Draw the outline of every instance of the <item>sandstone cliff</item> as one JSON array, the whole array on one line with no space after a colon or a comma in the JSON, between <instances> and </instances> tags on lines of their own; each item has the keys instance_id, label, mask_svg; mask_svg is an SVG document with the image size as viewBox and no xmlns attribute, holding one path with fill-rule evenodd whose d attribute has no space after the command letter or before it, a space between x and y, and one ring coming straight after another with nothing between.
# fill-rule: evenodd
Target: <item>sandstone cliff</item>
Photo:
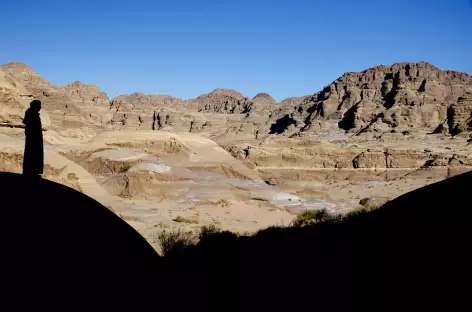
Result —
<instances>
[{"instance_id":1,"label":"sandstone cliff","mask_svg":"<svg viewBox=\"0 0 472 312\"><path fill-rule=\"evenodd\" d=\"M43 109L41 113L42 118L45 119L46 126L56 130L73 129L78 129L83 127L102 128L109 117L105 117L109 109L109 100L105 93L101 92L97 86L93 85L85 85L79 82L74 82L65 86L55 86L41 76L28 66L21 63L13 62L4 65L0 67L0 72L2 76L10 82L10 91L6 91L0 92L3 96L9 92L28 95L22 103L23 112L28 107L29 103L32 99L38 99L42 101ZM11 105L4 102L6 106L11 107ZM2 117L9 119L6 115Z\"/></svg>"},{"instance_id":2,"label":"sandstone cliff","mask_svg":"<svg viewBox=\"0 0 472 312\"><path fill-rule=\"evenodd\" d=\"M472 89L472 77L464 73L452 71L441 70L426 62L417 63L398 63L391 66L379 66L368 69L362 72L347 73L314 95L306 98L287 115L279 118L278 122L287 126L278 132L306 133L315 132L325 129L332 129L336 127L352 133L373 132L394 132L398 133L416 131L431 132L447 119L448 115L461 116L462 112L454 113L462 104L457 105L459 99ZM291 132L288 127L292 124L296 126ZM455 134L454 130L450 128L450 133Z\"/></svg>"}]
</instances>

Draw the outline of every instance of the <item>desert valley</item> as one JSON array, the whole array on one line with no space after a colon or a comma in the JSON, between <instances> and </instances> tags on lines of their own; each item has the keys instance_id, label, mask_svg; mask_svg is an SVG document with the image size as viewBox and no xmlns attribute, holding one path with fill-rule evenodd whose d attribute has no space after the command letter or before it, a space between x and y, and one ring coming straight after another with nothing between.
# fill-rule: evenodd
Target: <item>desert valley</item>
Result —
<instances>
[{"instance_id":1,"label":"desert valley","mask_svg":"<svg viewBox=\"0 0 472 312\"><path fill-rule=\"evenodd\" d=\"M250 98L234 90L218 89L193 99L185 100L166 95L126 94L111 99L96 86L73 82L65 86L55 86L23 63L9 63L0 67L0 171L21 173L24 144L23 116L32 99L39 99L43 106L41 113L45 146L45 173L43 177L71 187L91 197L110 209L131 225L153 245L156 232L173 228L193 231L210 224L239 233L250 233L274 225L288 225L300 211L322 209L341 214L357 209L362 205L380 205L409 191L472 170L472 76L461 72L439 69L425 62L377 66L364 71L347 73L310 96L294 97L277 102L268 94L262 93Z\"/></svg>"}]
</instances>

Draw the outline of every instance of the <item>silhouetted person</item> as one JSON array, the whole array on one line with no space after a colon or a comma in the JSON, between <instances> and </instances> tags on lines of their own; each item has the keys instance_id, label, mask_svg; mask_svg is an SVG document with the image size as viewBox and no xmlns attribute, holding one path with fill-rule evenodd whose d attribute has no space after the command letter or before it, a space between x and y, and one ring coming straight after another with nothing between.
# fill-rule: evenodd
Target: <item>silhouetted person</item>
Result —
<instances>
[{"instance_id":1,"label":"silhouetted person","mask_svg":"<svg viewBox=\"0 0 472 312\"><path fill-rule=\"evenodd\" d=\"M39 112L41 109L41 102L38 100L34 100L30 103L30 107L26 110L23 122L25 125L25 137L26 135L25 145L23 167L23 174L31 176L38 176L43 174L44 162L43 140L42 133L42 126Z\"/></svg>"}]
</instances>

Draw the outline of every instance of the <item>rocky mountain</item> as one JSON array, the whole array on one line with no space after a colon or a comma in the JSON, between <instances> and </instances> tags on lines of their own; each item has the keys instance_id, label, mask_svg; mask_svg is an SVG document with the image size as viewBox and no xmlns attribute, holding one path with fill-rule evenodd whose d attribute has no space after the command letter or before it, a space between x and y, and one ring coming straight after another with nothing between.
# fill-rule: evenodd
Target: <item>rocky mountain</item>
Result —
<instances>
[{"instance_id":1,"label":"rocky mountain","mask_svg":"<svg viewBox=\"0 0 472 312\"><path fill-rule=\"evenodd\" d=\"M441 70L426 62L414 63L399 63L388 66L377 66L361 72L346 73L320 91L310 96L289 98L277 103L268 93L262 93L250 98L234 90L218 89L190 100L184 100L166 95L148 95L140 93L121 95L111 100L96 85L86 85L77 81L64 86L54 86L25 64L11 63L1 66L2 88L0 94L3 104L2 123L6 125L10 121L18 127L21 113L28 101L35 97L43 101L45 110L50 116L52 129L89 127L95 131L133 129L183 131L200 133L212 137L226 136L230 140L235 134L242 138L263 139L269 135L296 136L308 136L333 133L370 134L382 135L390 133L407 134L436 132L455 135L471 129L472 77L465 73ZM22 102L15 118L8 110L14 110L16 102Z\"/></svg>"},{"instance_id":2,"label":"rocky mountain","mask_svg":"<svg viewBox=\"0 0 472 312\"><path fill-rule=\"evenodd\" d=\"M60 88L67 96L70 100L77 102L88 103L93 103L105 105L108 105L109 100L107 95L99 89L99 87L93 84L85 85L78 81L75 81L61 88Z\"/></svg>"},{"instance_id":3,"label":"rocky mountain","mask_svg":"<svg viewBox=\"0 0 472 312\"><path fill-rule=\"evenodd\" d=\"M262 103L270 105L271 104L275 104L276 102L276 101L270 94L266 93L258 93L253 99L254 102L258 103Z\"/></svg>"},{"instance_id":4,"label":"rocky mountain","mask_svg":"<svg viewBox=\"0 0 472 312\"><path fill-rule=\"evenodd\" d=\"M250 98L245 97L240 93L234 90L224 89L217 89L210 93L201 95L194 100L198 105L198 112L208 112L229 114L242 113L246 113L250 111L252 102L248 99Z\"/></svg>"},{"instance_id":5,"label":"rocky mountain","mask_svg":"<svg viewBox=\"0 0 472 312\"><path fill-rule=\"evenodd\" d=\"M143 109L150 109L154 107L164 106L170 106L175 105L181 102L183 100L167 95L149 95L137 92L131 94L121 95L113 99L111 105L115 105L119 106L125 104L129 104L133 106L138 106Z\"/></svg>"},{"instance_id":6,"label":"rocky mountain","mask_svg":"<svg viewBox=\"0 0 472 312\"><path fill-rule=\"evenodd\" d=\"M471 96L467 93L472 91L472 77L464 73L452 71L443 71L426 62L417 63L398 63L391 66L379 66L368 69L362 72L347 73L314 95L306 98L290 112L277 121L284 127L280 132L291 132L290 134L301 134L337 128L353 133L373 132L382 133L388 132L401 133L410 133L415 131L432 132L442 124L457 126L456 122L462 123L471 116L462 108ZM449 129L448 133L455 134L466 127L460 126L457 130ZM296 126L289 130L290 125ZM462 97L460 105L458 99Z\"/></svg>"},{"instance_id":7,"label":"rocky mountain","mask_svg":"<svg viewBox=\"0 0 472 312\"><path fill-rule=\"evenodd\" d=\"M158 114L166 114L159 111L168 109L171 110L178 105L182 103L182 100L168 95L149 95L137 92L134 93L123 95L116 97L110 101L110 110L113 114L110 123L113 125L114 129L129 128L156 130L162 129L162 126L158 125L158 119L163 118Z\"/></svg>"},{"instance_id":8,"label":"rocky mountain","mask_svg":"<svg viewBox=\"0 0 472 312\"><path fill-rule=\"evenodd\" d=\"M29 107L29 103L36 97L31 90L30 84L35 85L47 84L47 81L44 80L37 75L30 75L32 76L23 75L24 71L22 71L28 68L22 64L8 64L8 66L3 66L0 71L0 127L14 128L18 127L22 127L22 121L25 110ZM43 127L48 128L50 125L49 117L47 111L46 113L41 115ZM16 70L15 74L11 73Z\"/></svg>"},{"instance_id":9,"label":"rocky mountain","mask_svg":"<svg viewBox=\"0 0 472 312\"><path fill-rule=\"evenodd\" d=\"M22 119L24 112L28 107L31 99L38 99L42 101L43 108L42 115L44 127L60 131L67 136L68 129L101 129L106 123L109 105L109 100L106 94L100 91L98 87L94 85L85 85L77 81L65 86L55 86L41 76L28 66L22 63L12 62L4 65L0 67L0 73L10 84L9 92L29 95L23 101L15 100L21 103L21 112L18 112L20 118L14 123L18 126L23 125L17 121ZM6 91L1 92L4 96Z\"/></svg>"}]
</instances>

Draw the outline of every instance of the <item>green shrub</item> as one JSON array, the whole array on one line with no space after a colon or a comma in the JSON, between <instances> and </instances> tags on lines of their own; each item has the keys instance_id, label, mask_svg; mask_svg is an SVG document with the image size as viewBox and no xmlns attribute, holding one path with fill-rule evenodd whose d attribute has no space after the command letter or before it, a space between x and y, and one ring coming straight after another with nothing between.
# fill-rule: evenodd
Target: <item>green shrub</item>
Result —
<instances>
[{"instance_id":1,"label":"green shrub","mask_svg":"<svg viewBox=\"0 0 472 312\"><path fill-rule=\"evenodd\" d=\"M297 215L297 217L292 221L291 226L295 227L299 227L308 226L316 224L323 222L334 222L342 220L342 216L329 213L327 209L323 209L319 210L306 210Z\"/></svg>"}]
</instances>

